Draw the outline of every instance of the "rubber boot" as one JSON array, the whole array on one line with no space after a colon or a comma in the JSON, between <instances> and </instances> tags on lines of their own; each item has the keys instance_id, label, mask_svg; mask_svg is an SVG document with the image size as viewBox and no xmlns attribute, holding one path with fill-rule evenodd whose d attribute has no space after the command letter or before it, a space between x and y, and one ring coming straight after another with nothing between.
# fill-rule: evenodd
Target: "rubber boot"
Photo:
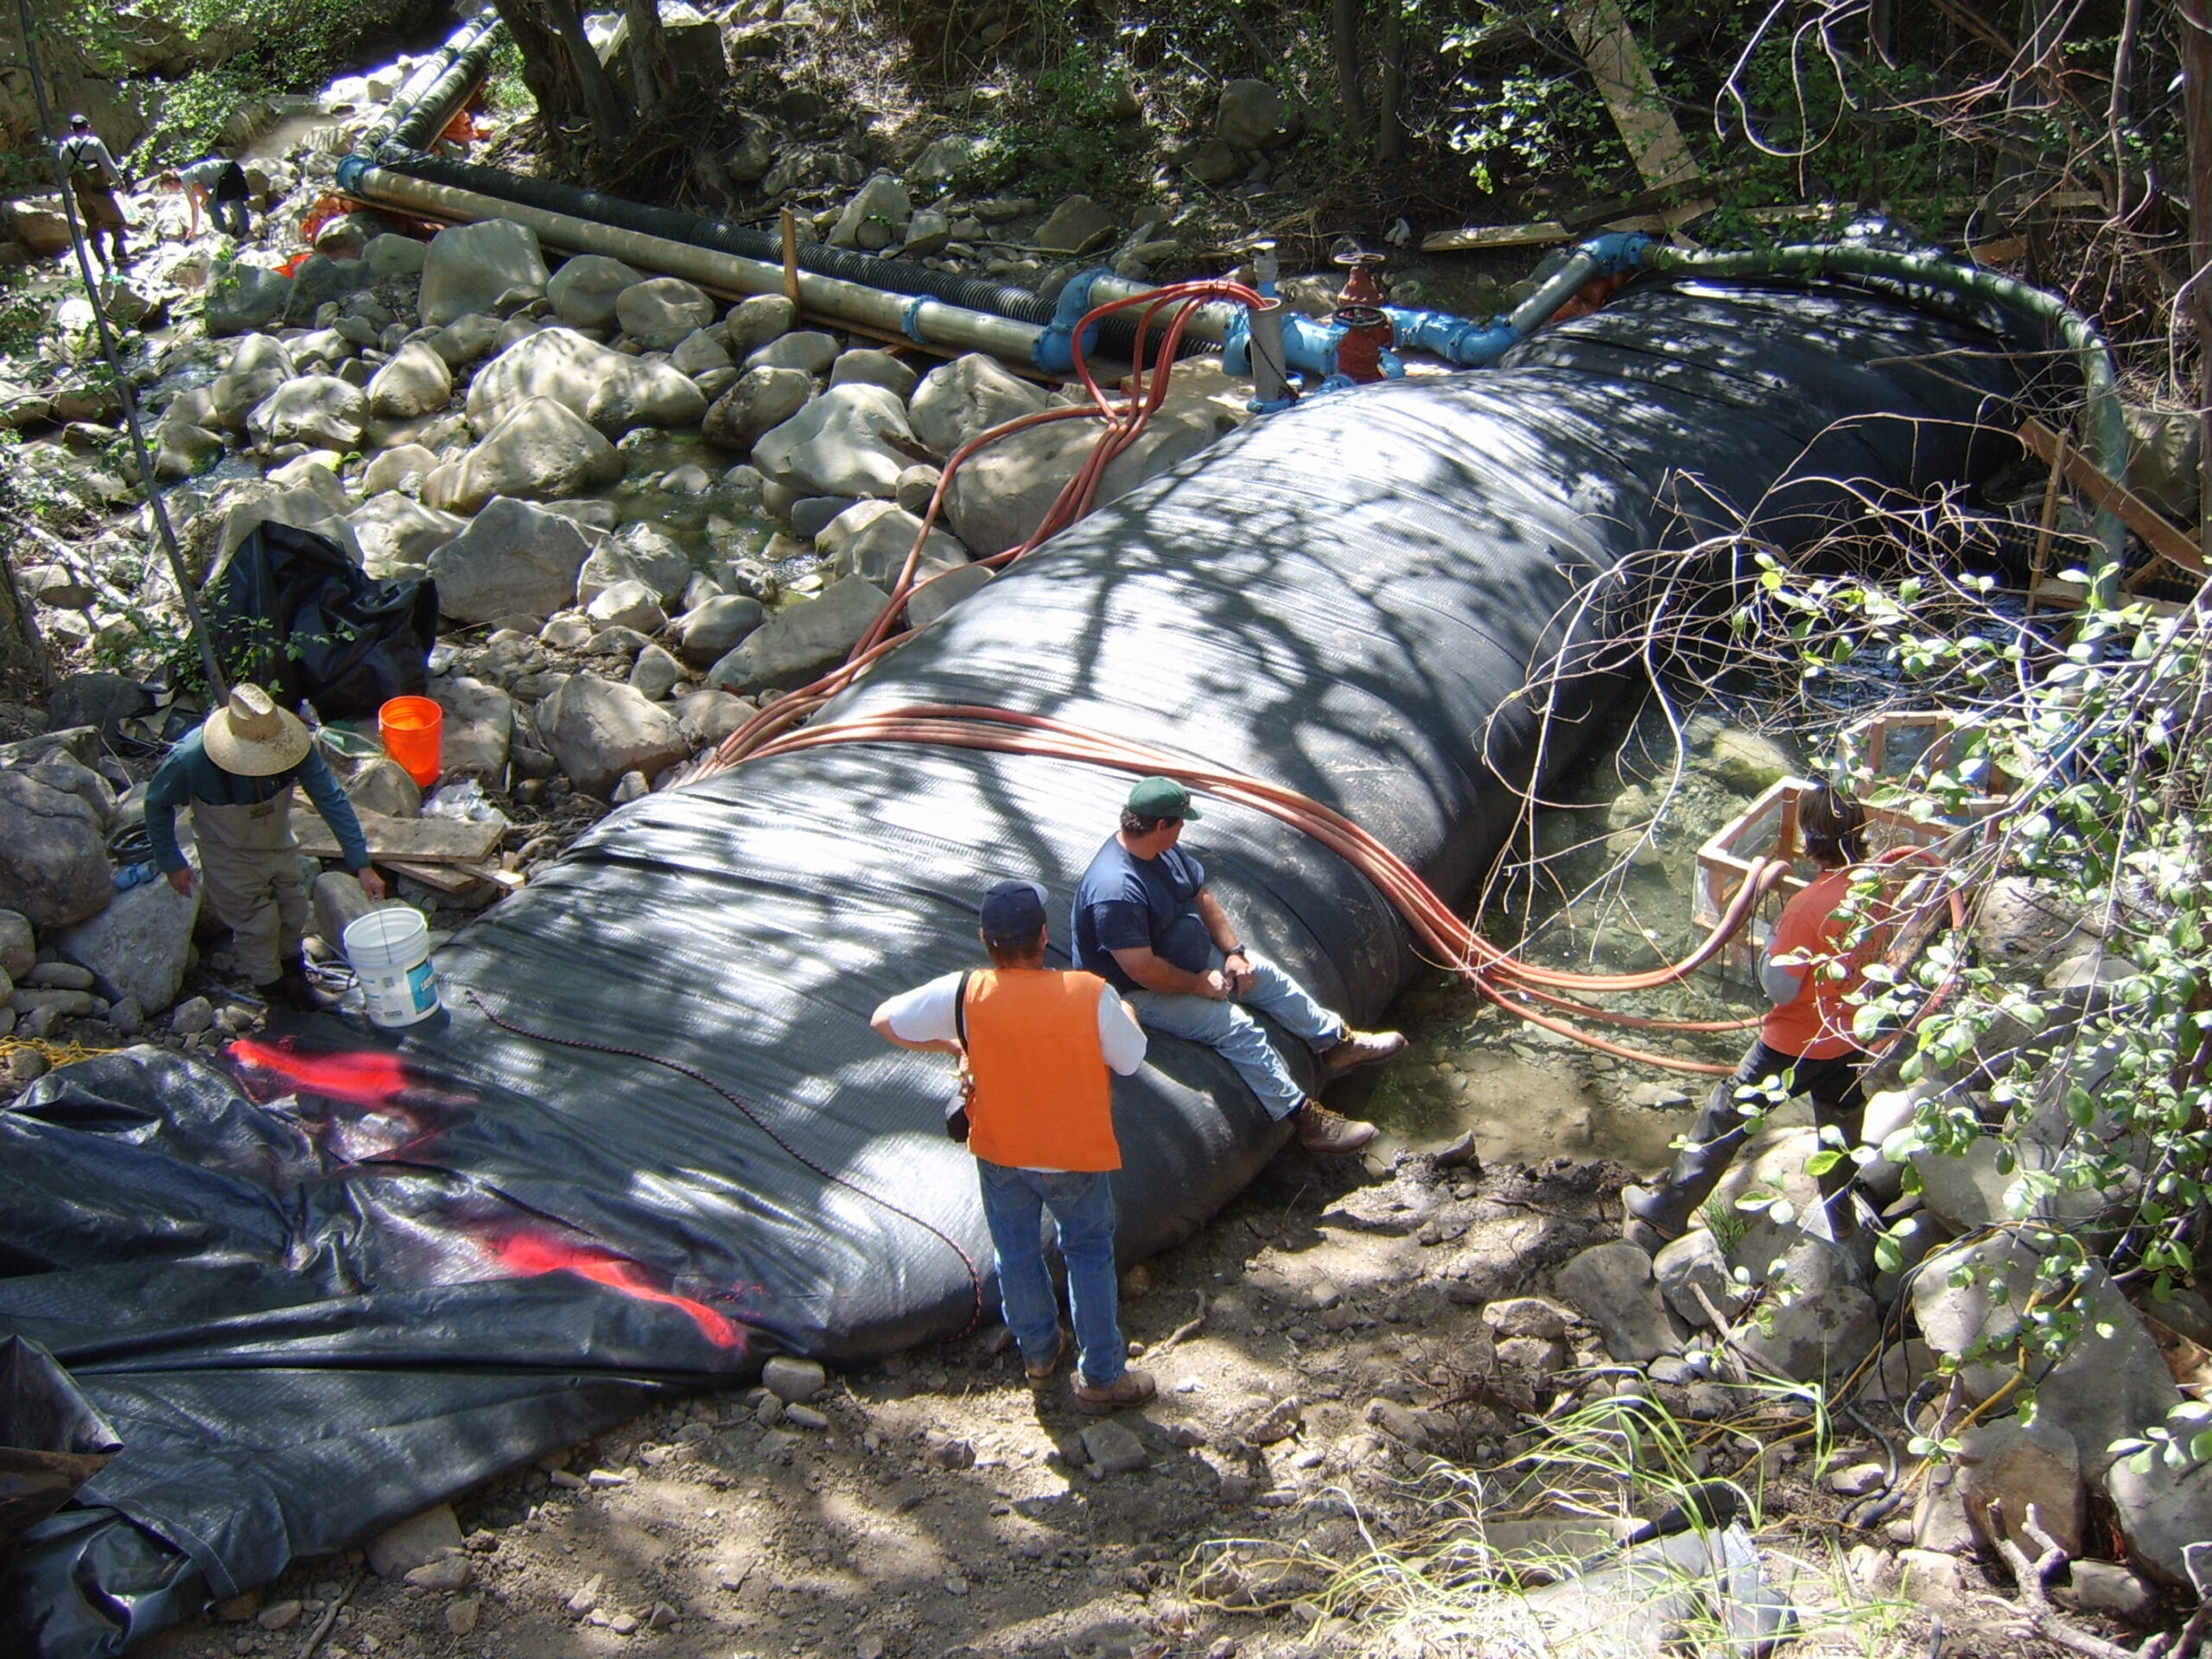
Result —
<instances>
[{"instance_id":1,"label":"rubber boot","mask_svg":"<svg viewBox=\"0 0 2212 1659\"><path fill-rule=\"evenodd\" d=\"M1681 1152L1665 1179L1650 1189L1627 1188L1624 1193L1624 1211L1630 1224L1643 1223L1643 1236L1636 1242L1662 1243L1681 1236L1718 1184L1748 1135L1745 1120L1736 1101L1738 1080L1732 1076L1714 1086L1688 1135L1690 1144Z\"/></svg>"}]
</instances>

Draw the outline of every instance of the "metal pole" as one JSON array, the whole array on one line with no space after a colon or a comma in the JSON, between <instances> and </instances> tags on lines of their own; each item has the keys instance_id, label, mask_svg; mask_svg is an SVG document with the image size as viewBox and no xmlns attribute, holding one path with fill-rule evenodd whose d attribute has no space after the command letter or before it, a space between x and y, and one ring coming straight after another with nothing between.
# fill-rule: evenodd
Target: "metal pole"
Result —
<instances>
[{"instance_id":1,"label":"metal pole","mask_svg":"<svg viewBox=\"0 0 2212 1659\"><path fill-rule=\"evenodd\" d=\"M144 438L133 387L124 372L85 242L68 176L53 136L55 127L36 48L28 0L16 0L43 142L47 143L80 275L88 296L104 358L115 381L143 491L214 697L219 701L227 695L227 686L187 573L154 472L153 461Z\"/></svg>"}]
</instances>

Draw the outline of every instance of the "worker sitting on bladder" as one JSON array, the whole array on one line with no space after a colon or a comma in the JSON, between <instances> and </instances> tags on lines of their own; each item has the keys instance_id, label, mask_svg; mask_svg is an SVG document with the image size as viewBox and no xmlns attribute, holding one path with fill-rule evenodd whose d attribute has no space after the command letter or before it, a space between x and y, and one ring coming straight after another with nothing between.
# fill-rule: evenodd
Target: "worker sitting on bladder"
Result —
<instances>
[{"instance_id":1,"label":"worker sitting on bladder","mask_svg":"<svg viewBox=\"0 0 2212 1659\"><path fill-rule=\"evenodd\" d=\"M200 235L202 207L212 202L211 215L217 228L240 240L248 234L247 205L251 192L245 171L236 161L219 155L212 155L184 166L156 174L154 182L162 189L184 192L189 215L188 240Z\"/></svg>"},{"instance_id":2,"label":"worker sitting on bladder","mask_svg":"<svg viewBox=\"0 0 2212 1659\"><path fill-rule=\"evenodd\" d=\"M1100 848L1078 885L1074 904L1073 948L1077 965L1103 977L1124 995L1146 1028L1207 1044L1228 1058L1273 1119L1293 1122L1301 1144L1314 1152L1348 1153L1365 1146L1376 1135L1374 1124L1347 1119L1319 1104L1296 1081L1247 1007L1265 1013L1317 1052L1330 1075L1395 1054L1406 1046L1400 1033L1356 1032L1275 965L1248 950L1217 899L1206 888L1205 865L1178 845L1185 823L1201 817L1184 785L1163 776L1141 779L1128 797L1118 831Z\"/></svg>"},{"instance_id":3,"label":"worker sitting on bladder","mask_svg":"<svg viewBox=\"0 0 2212 1659\"><path fill-rule=\"evenodd\" d=\"M1624 1191L1624 1235L1652 1251L1681 1234L1714 1189L1760 1116L1778 1099L1808 1094L1824 1143L1840 1136L1845 1155L1831 1160L1817 1179L1833 1238L1841 1241L1857 1230L1848 1189L1858 1167L1847 1154L1859 1141L1865 1103L1861 1073L1869 1058L1853 1037L1853 996L1877 949L1877 934L1850 899L1855 865L1865 859L1866 811L1855 797L1824 785L1808 793L1799 804L1797 823L1804 847L1821 873L1785 906L1761 962L1760 982L1771 1002L1758 1039L1733 1074L1712 1090L1667 1179L1653 1190L1630 1186Z\"/></svg>"},{"instance_id":4,"label":"worker sitting on bladder","mask_svg":"<svg viewBox=\"0 0 2212 1659\"><path fill-rule=\"evenodd\" d=\"M232 931L238 969L264 999L302 1008L317 1005L300 952L309 912L309 893L289 820L296 785L302 785L339 842L346 866L372 900L385 897L384 880L371 867L365 839L352 804L320 755L303 722L256 685L243 684L164 759L146 790L144 822L156 859L178 893L191 894L196 881L178 843L174 821L179 807L190 806L208 904Z\"/></svg>"},{"instance_id":5,"label":"worker sitting on bladder","mask_svg":"<svg viewBox=\"0 0 2212 1659\"><path fill-rule=\"evenodd\" d=\"M57 150L86 226L86 237L94 257L104 265L119 272L125 258L126 219L115 191L125 182L120 168L86 116L80 113L70 117L70 132L58 142ZM103 234L111 242L111 253L102 251Z\"/></svg>"},{"instance_id":6,"label":"worker sitting on bladder","mask_svg":"<svg viewBox=\"0 0 2212 1659\"><path fill-rule=\"evenodd\" d=\"M1128 1369L1118 1319L1112 1172L1122 1164L1112 1119L1108 1071L1130 1075L1143 1063L1146 1039L1119 995L1094 974L1047 969L1046 893L1033 882L1011 880L993 886L981 905L981 936L993 966L982 971L946 974L879 1006L871 1020L877 1033L899 1046L962 1056L968 1080L965 1100L950 1117L957 1137L963 1128L977 1162L985 1217L994 1243L1004 1321L1017 1340L1033 1386L1052 1377L1064 1345L1040 1236L1043 1212L1052 1214L1066 1269L1079 1368L1072 1392L1078 1408L1100 1413L1152 1398L1156 1388L1149 1375Z\"/></svg>"}]
</instances>

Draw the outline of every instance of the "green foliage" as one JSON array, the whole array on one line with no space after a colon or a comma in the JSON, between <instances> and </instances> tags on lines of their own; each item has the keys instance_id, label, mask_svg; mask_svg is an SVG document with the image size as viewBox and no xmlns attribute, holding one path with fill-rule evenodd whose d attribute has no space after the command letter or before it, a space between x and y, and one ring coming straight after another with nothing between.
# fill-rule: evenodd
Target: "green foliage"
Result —
<instances>
[{"instance_id":1,"label":"green foliage","mask_svg":"<svg viewBox=\"0 0 2212 1659\"><path fill-rule=\"evenodd\" d=\"M2162 617L2133 602L2070 613L2071 638L2050 639L1992 598L1987 581L1947 576L1939 566L1885 580L1805 577L1767 561L1756 592L1732 620L1738 643L1776 642L1808 678L1833 676L1841 660L1892 675L1899 706L1951 708L1963 722L1904 793L1888 788L1889 804L1957 828L1946 847L1947 869L1910 912L1934 929L1911 960L1878 964L1868 973L1861 1028L1905 1028L1898 1074L1922 1091L1910 1121L1879 1149L1891 1163L1991 1144L2012 1226L2036 1262L2026 1290L1986 1281L1984 1292L2017 1319L1986 1357L2037 1368L2081 1340L2084 1316L2079 1291L2101 1260L2158 1296L2190 1279L2212 1191L2212 629L2199 612ZM2061 975L2048 953L1993 950L1954 918L1949 899L2001 878L2030 885L2044 913L2078 918L2072 972ZM2212 1450L2211 1426L2191 1420L2129 1443L2132 1453L2174 1458ZM1904 1258L1902 1228L1878 1246L1878 1260L1893 1268ZM1862 791L1881 801L1885 786L1861 774Z\"/></svg>"},{"instance_id":2,"label":"green foliage","mask_svg":"<svg viewBox=\"0 0 2212 1659\"><path fill-rule=\"evenodd\" d=\"M959 184L969 189L991 190L1019 183L1025 190L1116 194L1115 181L1127 178L1148 147L1128 60L1118 48L1082 37L1069 41L1054 59L1013 89L982 125L976 155Z\"/></svg>"}]
</instances>

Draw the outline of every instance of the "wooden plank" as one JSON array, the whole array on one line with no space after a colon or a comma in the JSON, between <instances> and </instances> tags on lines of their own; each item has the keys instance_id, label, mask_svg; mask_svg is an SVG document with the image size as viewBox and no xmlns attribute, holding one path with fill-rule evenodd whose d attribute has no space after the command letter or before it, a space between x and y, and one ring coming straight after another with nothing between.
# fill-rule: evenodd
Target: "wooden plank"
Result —
<instances>
[{"instance_id":1,"label":"wooden plank","mask_svg":"<svg viewBox=\"0 0 2212 1659\"><path fill-rule=\"evenodd\" d=\"M1654 188L1697 181L1702 175L1616 0L1573 0L1564 13L1568 28L1643 181Z\"/></svg>"},{"instance_id":2,"label":"wooden plank","mask_svg":"<svg viewBox=\"0 0 2212 1659\"><path fill-rule=\"evenodd\" d=\"M2088 585L2053 577L2037 582L2027 594L2037 608L2080 609L2088 602ZM2180 616L2188 607L2172 601L2128 596L2126 604L2145 607L2153 616L2166 618Z\"/></svg>"},{"instance_id":3,"label":"wooden plank","mask_svg":"<svg viewBox=\"0 0 2212 1659\"><path fill-rule=\"evenodd\" d=\"M493 855L505 831L503 824L459 822L442 818L402 819L362 810L358 813L373 860L379 863L392 860L440 865L479 863ZM341 853L337 840L309 802L300 801L294 804L291 818L292 830L302 850L316 857L339 857Z\"/></svg>"},{"instance_id":4,"label":"wooden plank","mask_svg":"<svg viewBox=\"0 0 2212 1659\"><path fill-rule=\"evenodd\" d=\"M1431 233L1421 243L1423 252L1471 251L1559 245L1588 234L1584 230L1571 230L1557 221L1548 220L1507 226L1479 226ZM1682 204L1663 213L1643 213L1607 221L1594 228L1658 234L1713 210L1713 202L1703 200Z\"/></svg>"},{"instance_id":5,"label":"wooden plank","mask_svg":"<svg viewBox=\"0 0 2212 1659\"><path fill-rule=\"evenodd\" d=\"M2066 480L2099 508L2113 512L2158 556L2201 581L2212 575L2196 541L2171 523L2150 504L2103 474L2079 450L2065 445L2063 465ZM2062 444L2060 435L2031 416L2019 428L2018 437L2029 450L2048 464L2061 465Z\"/></svg>"},{"instance_id":6,"label":"wooden plank","mask_svg":"<svg viewBox=\"0 0 2212 1659\"><path fill-rule=\"evenodd\" d=\"M472 873L474 867L432 864L395 860L378 860L379 864L392 874L406 877L450 897L461 896L481 886L480 877Z\"/></svg>"}]
</instances>

